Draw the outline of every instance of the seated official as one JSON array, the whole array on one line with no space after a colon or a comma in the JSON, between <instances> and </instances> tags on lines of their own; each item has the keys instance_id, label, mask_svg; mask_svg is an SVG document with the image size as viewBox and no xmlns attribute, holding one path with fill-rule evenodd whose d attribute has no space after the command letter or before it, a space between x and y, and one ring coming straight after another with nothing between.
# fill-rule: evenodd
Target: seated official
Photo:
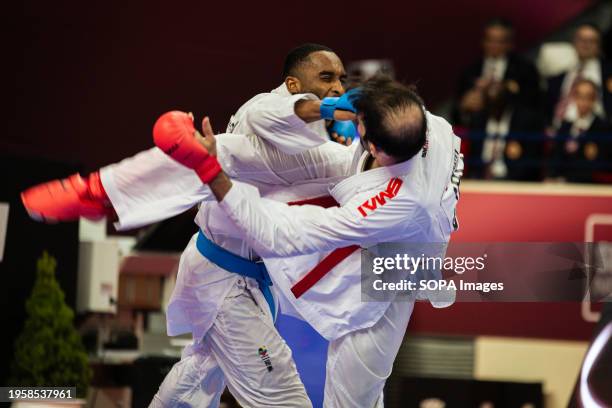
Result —
<instances>
[{"instance_id":1,"label":"seated official","mask_svg":"<svg viewBox=\"0 0 612 408\"><path fill-rule=\"evenodd\" d=\"M467 165L468 173L471 177L490 179L539 180L542 172L542 137L543 123L537 112L512 102L511 93L507 83L493 83L485 90L486 111L471 117L473 125L469 133L469 149Z\"/></svg>"},{"instance_id":2,"label":"seated official","mask_svg":"<svg viewBox=\"0 0 612 408\"><path fill-rule=\"evenodd\" d=\"M586 79L580 79L576 83L571 94L571 100L576 112L570 117L566 117L561 123L554 141L554 145L549 163L549 176L575 182L594 182L594 173L605 172L612 172L611 161L612 136L610 126L596 111L596 105L599 98L600 89L593 81Z\"/></svg>"},{"instance_id":3,"label":"seated official","mask_svg":"<svg viewBox=\"0 0 612 408\"><path fill-rule=\"evenodd\" d=\"M562 121L573 121L575 117L575 106L571 98L571 92L577 81L584 79L588 79L595 83L601 90L594 108L596 114L609 120L612 113L612 64L603 58L601 50L601 34L598 28L589 24L580 25L574 34L573 43L578 59L578 65L568 71L550 79L548 83L546 102L547 115L549 124L551 124L554 131L559 131Z\"/></svg>"},{"instance_id":4,"label":"seated official","mask_svg":"<svg viewBox=\"0 0 612 408\"><path fill-rule=\"evenodd\" d=\"M495 19L487 23L484 29L482 42L483 56L475 63L466 69L461 76L458 85L456 98L457 102L453 114L454 124L467 127L472 127L471 120L474 114L480 113L487 109L484 92L490 83L499 82L505 82L509 91L518 104L535 109L538 108L540 99L539 76L535 66L512 52L514 45L514 29L511 23L502 19Z\"/></svg>"}]
</instances>

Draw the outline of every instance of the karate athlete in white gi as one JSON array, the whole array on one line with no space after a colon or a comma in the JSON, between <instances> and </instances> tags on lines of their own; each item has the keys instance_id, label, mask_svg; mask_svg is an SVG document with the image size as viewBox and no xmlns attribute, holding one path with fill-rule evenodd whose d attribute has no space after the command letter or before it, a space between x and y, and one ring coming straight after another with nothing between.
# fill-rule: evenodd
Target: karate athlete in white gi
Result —
<instances>
[{"instance_id":1,"label":"karate athlete in white gi","mask_svg":"<svg viewBox=\"0 0 612 408\"><path fill-rule=\"evenodd\" d=\"M287 346L273 326L273 316L278 308L260 276L262 264L251 261L254 255L239 233L213 200L209 190L192 171L180 165L155 148L102 169L85 181L74 176L67 180L48 183L24 193L24 203L32 215L50 220L69 220L82 215L94 218L105 213L109 203L118 216L117 228L130 229L173 216L208 198L200 207L196 221L203 231L192 238L181 258L176 286L167 310L168 335L192 332L196 342L184 350L182 360L169 372L151 406L217 406L226 382L233 395L244 407L305 407L310 405ZM285 66L286 82L271 93L257 95L240 108L230 121L228 133L219 138L219 159L230 173L256 186L267 196L290 202L327 195L327 184L348 173L351 151L346 147L331 141L321 114L332 114L327 119L344 119L341 111L321 110L321 97L340 97L344 92L340 81L344 76L344 69L338 57L326 47L308 44L290 52ZM331 133L340 141L346 126L338 128L335 121ZM354 114L344 111L344 118L353 118Z\"/></svg>"},{"instance_id":2,"label":"karate athlete in white gi","mask_svg":"<svg viewBox=\"0 0 612 408\"><path fill-rule=\"evenodd\" d=\"M154 132L156 144L176 160L195 170L204 183L208 183L223 209L245 235L249 244L263 257L277 289L313 327L330 341L326 374L325 407L383 407L382 391L405 332L413 307L413 301L362 302L360 294L360 258L357 246L375 250L378 243L402 241L408 243L447 243L456 226L455 209L459 194L458 187L463 168L459 139L445 120L425 112L418 96L407 88L388 79L380 78L367 82L356 101L362 145L355 145L350 177L336 184L330 192L341 207L326 209L314 206L291 207L282 203L262 198L255 187L228 179L216 161L215 137L210 130L204 129L205 137L188 138L195 133L192 127L169 115L160 118ZM321 273L320 265L326 263L328 270Z\"/></svg>"}]
</instances>

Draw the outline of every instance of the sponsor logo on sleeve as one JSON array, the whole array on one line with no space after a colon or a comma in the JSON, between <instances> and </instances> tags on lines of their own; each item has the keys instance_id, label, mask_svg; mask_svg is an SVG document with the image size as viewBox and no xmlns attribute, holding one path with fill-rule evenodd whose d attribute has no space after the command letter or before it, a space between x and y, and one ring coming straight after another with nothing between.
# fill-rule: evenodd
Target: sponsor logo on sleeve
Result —
<instances>
[{"instance_id":1,"label":"sponsor logo on sleeve","mask_svg":"<svg viewBox=\"0 0 612 408\"><path fill-rule=\"evenodd\" d=\"M386 189L380 192L374 196L370 198L363 203L357 208L361 215L365 217L376 210L378 208L384 206L387 202L395 197L403 183L403 181L399 178L392 178L389 182Z\"/></svg>"}]
</instances>

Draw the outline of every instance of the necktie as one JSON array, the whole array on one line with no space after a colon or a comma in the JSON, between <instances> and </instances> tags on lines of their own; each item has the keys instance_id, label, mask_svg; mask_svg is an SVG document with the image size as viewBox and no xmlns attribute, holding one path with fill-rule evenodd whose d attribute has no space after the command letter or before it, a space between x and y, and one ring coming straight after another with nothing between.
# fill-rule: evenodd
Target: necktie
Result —
<instances>
[{"instance_id":1,"label":"necktie","mask_svg":"<svg viewBox=\"0 0 612 408\"><path fill-rule=\"evenodd\" d=\"M582 79L584 64L581 63L578 67L576 74L573 79L571 84L565 94L562 94L555 108L554 123L555 127L558 128L563 120L571 99L572 92L575 85L578 81ZM561 91L563 92L563 88Z\"/></svg>"}]
</instances>

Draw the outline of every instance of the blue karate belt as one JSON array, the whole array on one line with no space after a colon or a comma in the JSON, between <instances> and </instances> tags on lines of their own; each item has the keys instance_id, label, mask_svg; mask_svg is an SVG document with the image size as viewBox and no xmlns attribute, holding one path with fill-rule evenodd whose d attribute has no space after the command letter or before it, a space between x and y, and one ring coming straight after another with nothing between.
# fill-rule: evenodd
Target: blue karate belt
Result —
<instances>
[{"instance_id":1,"label":"blue karate belt","mask_svg":"<svg viewBox=\"0 0 612 408\"><path fill-rule=\"evenodd\" d=\"M272 283L264 263L252 261L241 257L230 252L216 244L206 237L204 233L200 230L198 234L196 245L199 252L210 261L225 270L246 277L256 280L268 304L274 320L276 320L276 311L274 299L270 287Z\"/></svg>"}]
</instances>

